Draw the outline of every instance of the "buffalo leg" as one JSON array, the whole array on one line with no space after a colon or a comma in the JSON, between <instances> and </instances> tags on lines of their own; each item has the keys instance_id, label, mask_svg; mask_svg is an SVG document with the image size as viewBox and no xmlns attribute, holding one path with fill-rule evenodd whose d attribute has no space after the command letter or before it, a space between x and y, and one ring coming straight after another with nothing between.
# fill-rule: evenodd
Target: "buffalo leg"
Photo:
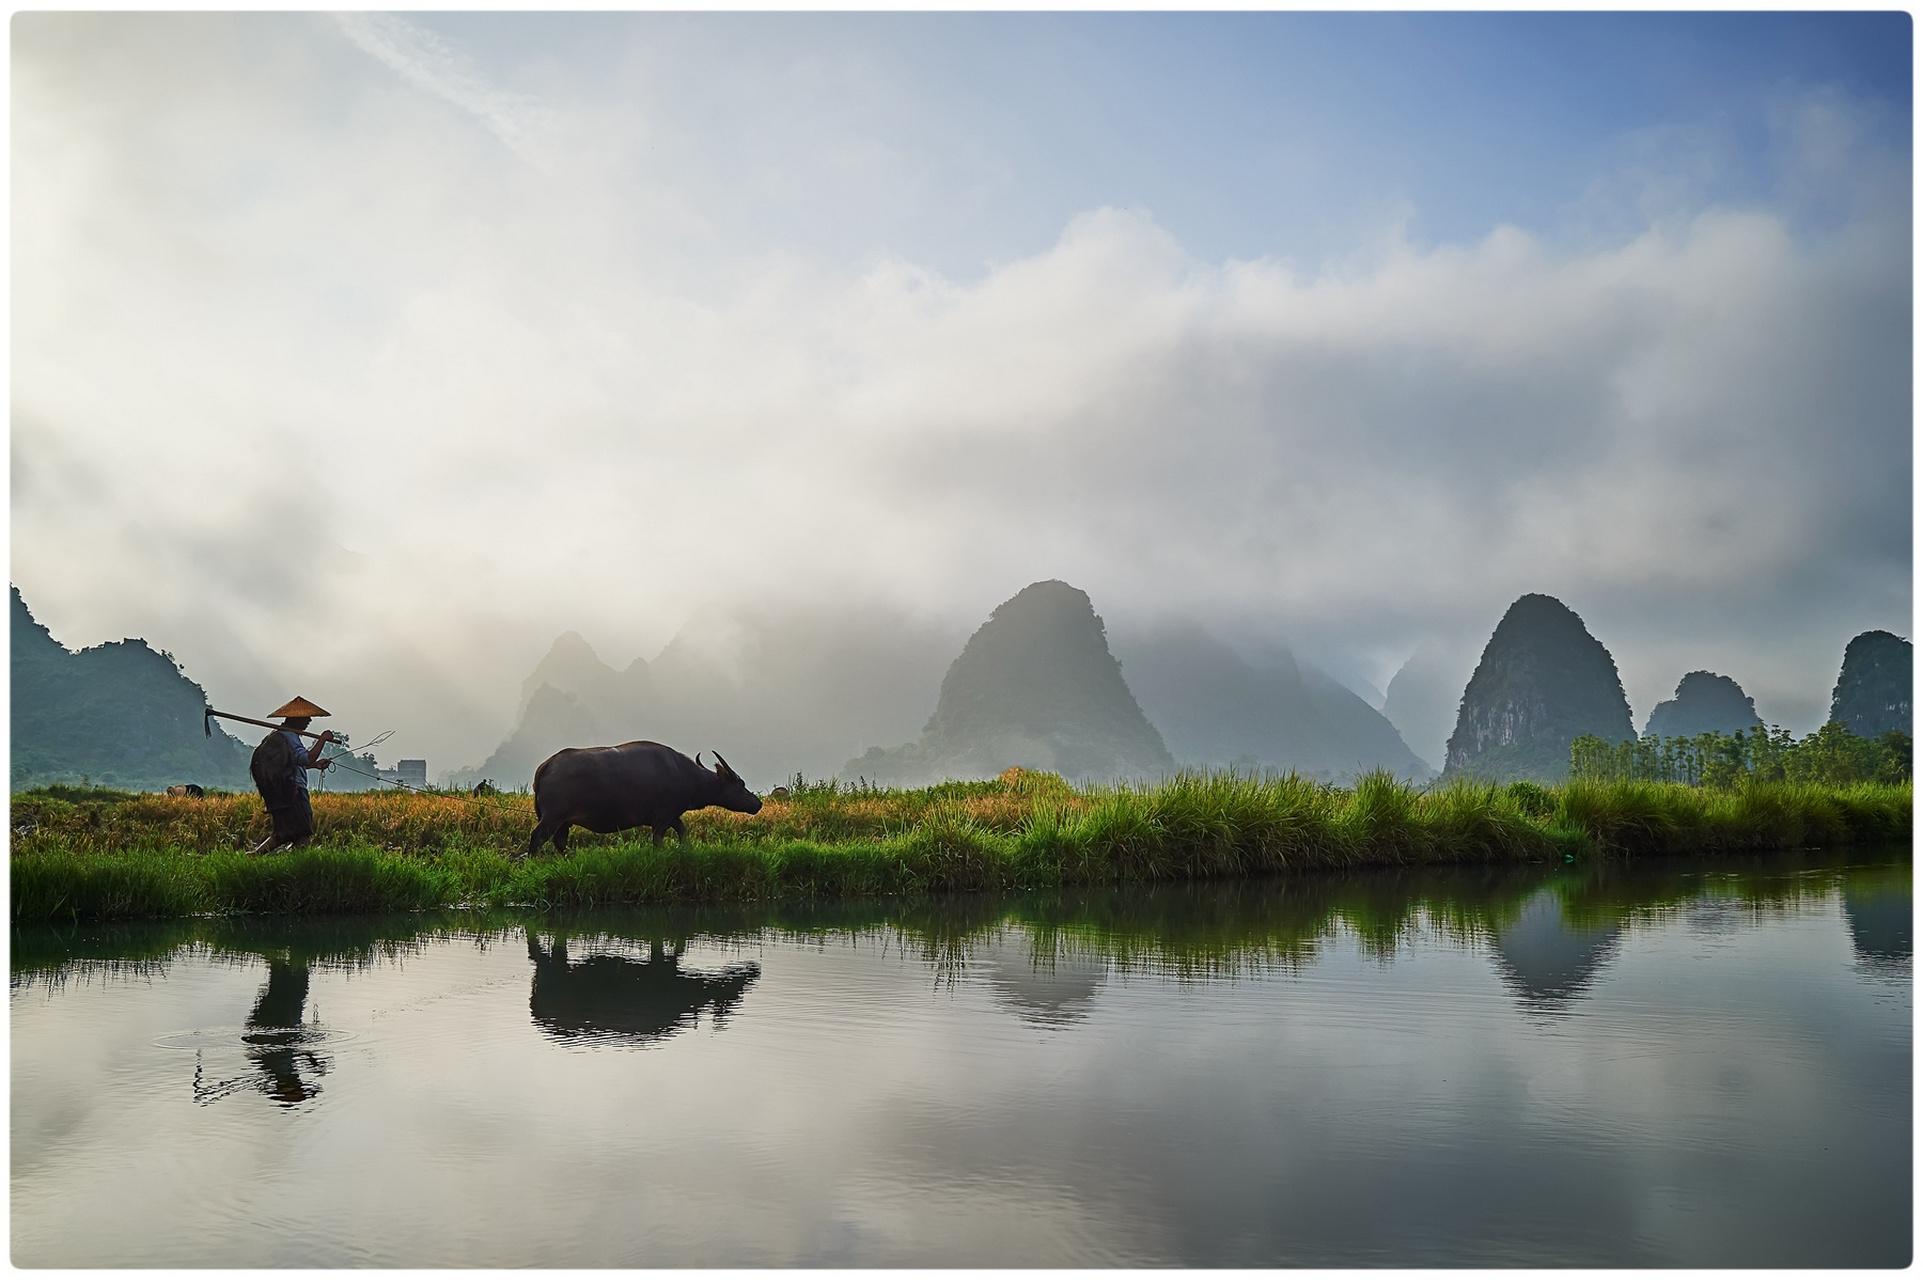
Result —
<instances>
[{"instance_id":1,"label":"buffalo leg","mask_svg":"<svg viewBox=\"0 0 1923 1280\"><path fill-rule=\"evenodd\" d=\"M552 838L559 852L565 852L568 823L551 818L541 818L531 835L526 855L531 857L539 851L542 844Z\"/></svg>"},{"instance_id":2,"label":"buffalo leg","mask_svg":"<svg viewBox=\"0 0 1923 1280\"><path fill-rule=\"evenodd\" d=\"M669 825L675 833L679 842L685 844L687 840L687 834L684 822L680 816L676 816Z\"/></svg>"},{"instance_id":3,"label":"buffalo leg","mask_svg":"<svg viewBox=\"0 0 1923 1280\"><path fill-rule=\"evenodd\" d=\"M661 825L651 825L652 841L652 846L658 848L662 845L663 829Z\"/></svg>"}]
</instances>

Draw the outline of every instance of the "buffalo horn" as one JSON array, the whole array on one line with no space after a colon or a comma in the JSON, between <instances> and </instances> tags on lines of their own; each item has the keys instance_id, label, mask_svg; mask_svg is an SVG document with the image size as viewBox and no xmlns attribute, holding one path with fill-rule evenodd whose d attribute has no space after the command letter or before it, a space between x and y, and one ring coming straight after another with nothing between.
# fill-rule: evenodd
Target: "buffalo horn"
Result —
<instances>
[{"instance_id":1,"label":"buffalo horn","mask_svg":"<svg viewBox=\"0 0 1923 1280\"><path fill-rule=\"evenodd\" d=\"M706 767L701 765L701 756L702 752L698 751L694 760L698 767Z\"/></svg>"},{"instance_id":2,"label":"buffalo horn","mask_svg":"<svg viewBox=\"0 0 1923 1280\"><path fill-rule=\"evenodd\" d=\"M731 774L734 772L717 750L716 756L719 766L718 772L722 772Z\"/></svg>"}]
</instances>

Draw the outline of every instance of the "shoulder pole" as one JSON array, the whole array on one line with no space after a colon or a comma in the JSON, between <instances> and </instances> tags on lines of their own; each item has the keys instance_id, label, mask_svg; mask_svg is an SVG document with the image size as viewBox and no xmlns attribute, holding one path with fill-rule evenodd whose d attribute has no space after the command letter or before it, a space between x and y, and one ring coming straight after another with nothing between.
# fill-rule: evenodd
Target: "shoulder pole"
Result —
<instances>
[{"instance_id":1,"label":"shoulder pole","mask_svg":"<svg viewBox=\"0 0 1923 1280\"><path fill-rule=\"evenodd\" d=\"M204 709L203 726L205 736L211 737L211 718L219 717L272 729L280 729L281 726L272 721L262 720L216 710L209 707ZM320 734L299 730L284 730L312 739L319 740Z\"/></svg>"}]
</instances>

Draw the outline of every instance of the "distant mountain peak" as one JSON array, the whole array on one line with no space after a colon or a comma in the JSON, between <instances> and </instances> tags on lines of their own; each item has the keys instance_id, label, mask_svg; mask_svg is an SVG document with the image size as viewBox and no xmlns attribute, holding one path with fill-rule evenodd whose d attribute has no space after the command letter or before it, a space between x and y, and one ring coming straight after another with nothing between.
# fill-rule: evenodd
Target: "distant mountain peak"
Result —
<instances>
[{"instance_id":1,"label":"distant mountain peak","mask_svg":"<svg viewBox=\"0 0 1923 1280\"><path fill-rule=\"evenodd\" d=\"M950 777L992 777L1015 765L1078 777L1156 776L1171 771L1174 763L1160 735L1140 709L1107 645L1105 626L1085 592L1057 579L1033 583L997 607L965 644L944 677L937 705L917 742L893 749L874 748L845 767L844 774L915 783Z\"/></svg>"},{"instance_id":2,"label":"distant mountain peak","mask_svg":"<svg viewBox=\"0 0 1923 1280\"><path fill-rule=\"evenodd\" d=\"M209 704L204 689L184 674L174 657L132 637L71 652L36 621L16 586L11 593L11 786L16 789L39 784L91 781L127 789L155 789L181 782L240 789L252 787L247 773L248 747L217 727L211 736L203 731L202 711Z\"/></svg>"},{"instance_id":3,"label":"distant mountain peak","mask_svg":"<svg viewBox=\"0 0 1923 1280\"><path fill-rule=\"evenodd\" d=\"M1567 775L1570 742L1587 733L1618 742L1635 736L1619 675L1609 651L1589 633L1581 618L1555 597L1532 592L1518 598L1499 621L1464 692L1455 729L1449 741L1444 773L1554 781Z\"/></svg>"},{"instance_id":4,"label":"distant mountain peak","mask_svg":"<svg viewBox=\"0 0 1923 1280\"><path fill-rule=\"evenodd\" d=\"M1840 723L1858 736L1875 737L1895 729L1908 734L1912 729L1913 650L1910 642L1887 631L1873 630L1859 634L1848 643L1833 694L1829 721Z\"/></svg>"},{"instance_id":5,"label":"distant mountain peak","mask_svg":"<svg viewBox=\"0 0 1923 1280\"><path fill-rule=\"evenodd\" d=\"M624 671L618 672L603 661L580 632L570 630L557 637L539 663L523 682L518 715L524 718L539 689L545 685L589 704L627 703L645 692L649 674L647 664L638 658Z\"/></svg>"},{"instance_id":6,"label":"distant mountain peak","mask_svg":"<svg viewBox=\"0 0 1923 1280\"><path fill-rule=\"evenodd\" d=\"M1679 682L1673 698L1659 703L1652 711L1646 723L1645 734L1667 737L1691 737L1710 732L1729 734L1745 733L1762 722L1755 712L1753 701L1732 678L1702 670L1686 673Z\"/></svg>"},{"instance_id":7,"label":"distant mountain peak","mask_svg":"<svg viewBox=\"0 0 1923 1280\"><path fill-rule=\"evenodd\" d=\"M1331 781L1343 781L1368 768L1383 767L1402 777L1426 779L1434 772L1410 750L1393 725L1352 689L1309 664L1299 662L1287 645L1272 641L1248 658L1191 618L1176 616L1116 636L1114 647L1132 691L1180 764L1200 768L1232 767L1244 771L1288 771Z\"/></svg>"}]
</instances>

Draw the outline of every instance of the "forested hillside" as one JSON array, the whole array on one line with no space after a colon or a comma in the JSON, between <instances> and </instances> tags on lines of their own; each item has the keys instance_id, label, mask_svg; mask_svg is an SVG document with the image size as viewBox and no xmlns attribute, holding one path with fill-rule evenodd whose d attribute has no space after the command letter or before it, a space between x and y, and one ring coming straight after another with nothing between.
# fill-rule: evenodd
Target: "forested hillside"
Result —
<instances>
[{"instance_id":1,"label":"forested hillside","mask_svg":"<svg viewBox=\"0 0 1923 1280\"><path fill-rule=\"evenodd\" d=\"M181 671L173 658L138 639L123 639L74 652L65 648L32 615L16 588L11 591L11 789L86 781L129 790L158 789L190 781L211 787L244 788L251 786L246 769L251 747L216 728L211 738L203 735L204 690Z\"/></svg>"}]
</instances>

